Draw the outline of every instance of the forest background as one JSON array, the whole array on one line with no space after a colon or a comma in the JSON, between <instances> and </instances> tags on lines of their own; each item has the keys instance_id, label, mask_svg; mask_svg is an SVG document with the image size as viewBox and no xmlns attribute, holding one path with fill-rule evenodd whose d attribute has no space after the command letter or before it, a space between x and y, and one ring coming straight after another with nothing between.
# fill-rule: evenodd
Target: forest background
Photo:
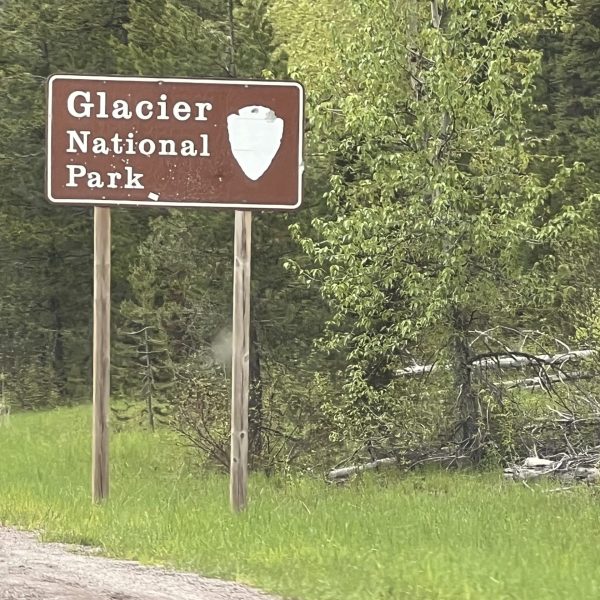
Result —
<instances>
[{"instance_id":1,"label":"forest background","mask_svg":"<svg viewBox=\"0 0 600 600\"><path fill-rule=\"evenodd\" d=\"M307 90L305 203L295 214L254 213L251 347L251 450L253 467L270 471L293 467L319 469L348 457L412 459L441 452L475 461L502 462L536 449L557 451L557 432L532 433L531 424L560 412L582 420L598 416L593 359L567 373L565 364L532 357L596 349L600 335L600 293L598 277L600 164L596 134L600 110L600 1L592 0L517 1L513 0L321 0L79 0L0 0L0 374L3 403L18 409L37 409L89 401L91 385L92 215L90 209L51 207L44 198L45 78L54 73L298 79ZM154 429L160 422L176 429L211 465L228 465L233 214L221 210L113 210L113 372L114 422L137 420ZM600 444L592 427L568 442L585 447ZM527 359L519 374L502 372L502 359ZM415 365L435 365L419 374Z\"/></svg>"}]
</instances>

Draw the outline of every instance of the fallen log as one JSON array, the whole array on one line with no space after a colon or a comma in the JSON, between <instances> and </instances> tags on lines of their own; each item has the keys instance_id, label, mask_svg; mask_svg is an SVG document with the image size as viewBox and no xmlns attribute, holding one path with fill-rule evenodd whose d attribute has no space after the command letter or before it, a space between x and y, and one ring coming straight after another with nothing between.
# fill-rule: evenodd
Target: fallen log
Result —
<instances>
[{"instance_id":1,"label":"fallen log","mask_svg":"<svg viewBox=\"0 0 600 600\"><path fill-rule=\"evenodd\" d=\"M596 350L578 350L569 352L552 355L547 354L535 355L526 355L516 352L513 354L507 353L503 356L482 358L474 360L471 364L472 368L478 369L503 368L520 368L534 365L559 366L570 360L590 358L596 354ZM428 374L440 370L451 370L452 366L444 364L440 365L436 364L418 365L401 369L395 371L396 376L412 376Z\"/></svg>"},{"instance_id":2,"label":"fallen log","mask_svg":"<svg viewBox=\"0 0 600 600\"><path fill-rule=\"evenodd\" d=\"M339 468L332 469L327 474L327 479L332 480L343 480L353 475L364 471L376 469L393 465L400 463L405 470L409 470L422 465L434 463L445 468L449 468L453 466L461 466L470 460L467 456L452 451L448 448L443 448L439 449L424 449L408 451L401 456L400 461L395 457L388 457L371 461L366 463Z\"/></svg>"},{"instance_id":3,"label":"fallen log","mask_svg":"<svg viewBox=\"0 0 600 600\"><path fill-rule=\"evenodd\" d=\"M334 469L327 474L327 478L331 480L344 479L358 473L365 471L379 468L379 467L392 465L397 463L397 459L392 457L388 458L378 459L371 462L358 465L354 465L346 467Z\"/></svg>"},{"instance_id":4,"label":"fallen log","mask_svg":"<svg viewBox=\"0 0 600 600\"><path fill-rule=\"evenodd\" d=\"M536 457L528 457L519 464L515 463L504 469L504 477L513 481L524 482L545 478L553 478L565 482L593 484L600 484L600 448L595 452L576 455L564 455L555 460ZM397 464L397 458L389 457L358 465L333 469L327 474L327 478L331 481L345 480L353 475L366 471ZM457 460L464 457L434 456L417 462L422 463L428 460L440 461L444 459L450 459Z\"/></svg>"}]
</instances>

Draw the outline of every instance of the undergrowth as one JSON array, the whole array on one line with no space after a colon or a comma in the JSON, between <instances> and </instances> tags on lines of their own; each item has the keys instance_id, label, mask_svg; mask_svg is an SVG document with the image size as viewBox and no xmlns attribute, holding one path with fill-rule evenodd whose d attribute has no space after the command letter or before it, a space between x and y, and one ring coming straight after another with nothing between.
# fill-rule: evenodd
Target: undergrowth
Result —
<instances>
[{"instance_id":1,"label":"undergrowth","mask_svg":"<svg viewBox=\"0 0 600 600\"><path fill-rule=\"evenodd\" d=\"M331 486L318 479L251 476L249 509L243 515L231 515L228 506L228 480L218 473L199 472L169 432L152 433L133 429L113 434L111 442L111 494L108 504L93 507L90 501L90 407L13 415L9 426L0 429L0 522L41 531L44 539L98 546L108 555L160 564L251 584L284 597L308 600L432 600L562 600L600 597L600 576L595 549L600 533L599 496L590 488L551 493L545 488L528 488L503 482L497 474L452 474L432 472L402 476L393 471L356 479L343 486Z\"/></svg>"}]
</instances>

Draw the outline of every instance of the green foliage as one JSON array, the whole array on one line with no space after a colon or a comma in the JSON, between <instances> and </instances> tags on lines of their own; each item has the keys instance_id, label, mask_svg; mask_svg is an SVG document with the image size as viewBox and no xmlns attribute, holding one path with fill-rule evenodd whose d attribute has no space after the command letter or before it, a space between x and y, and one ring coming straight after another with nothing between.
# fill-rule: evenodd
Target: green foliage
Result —
<instances>
[{"instance_id":1,"label":"green foliage","mask_svg":"<svg viewBox=\"0 0 600 600\"><path fill-rule=\"evenodd\" d=\"M64 397L61 396L61 391L56 384L56 375L51 366L37 363L15 364L9 373L3 373L3 390L5 402L15 409L45 409L52 408L64 403Z\"/></svg>"},{"instance_id":2,"label":"green foliage","mask_svg":"<svg viewBox=\"0 0 600 600\"><path fill-rule=\"evenodd\" d=\"M571 202L566 202L557 210L549 210L548 199L579 171L557 157L552 161L552 176L545 180L534 169L544 159L526 122L527 112L532 104L535 78L540 68L541 54L531 46L537 32L555 27L566 10L563 3L532 4L503 0L436 4L441 20L432 24L430 10L415 3L349 2L354 27L333 40L335 68L315 73L309 60L306 82L316 100L311 107L311 133L330 169L330 190L325 196L329 213L312 221L312 230L292 229L314 266L300 270L308 281L316 282L333 312L323 343L346 354L349 364L339 414L346 424L342 432L351 439L380 435L381 427L368 416L375 411L393 424L404 411L402 384L393 379L393 370L410 360L422 364L433 358L455 364L452 398L458 396L468 419L478 419L471 406L476 392L469 389L469 332L504 323L515 327L538 322L555 293L553 255L536 255L538 247L548 247L581 221ZM302 61L296 67L302 76Z\"/></svg>"},{"instance_id":3,"label":"green foliage","mask_svg":"<svg viewBox=\"0 0 600 600\"><path fill-rule=\"evenodd\" d=\"M239 76L260 77L264 71L279 79L287 77L287 56L276 39L274 28L269 17L269 6L272 0L242 0L234 12L236 36L238 46L236 50L236 60Z\"/></svg>"},{"instance_id":4,"label":"green foliage","mask_svg":"<svg viewBox=\"0 0 600 600\"><path fill-rule=\"evenodd\" d=\"M181 364L177 370L175 410L172 426L182 435L188 445L198 451L198 460L206 467L211 468L216 466L225 471L229 469L230 427L230 380L224 373L220 374L206 365L198 356L193 356L185 363Z\"/></svg>"},{"instance_id":5,"label":"green foliage","mask_svg":"<svg viewBox=\"0 0 600 600\"><path fill-rule=\"evenodd\" d=\"M258 77L264 71L285 76L285 55L276 48L266 0L235 1L232 23L226 3L212 0L166 0L152 3L142 0L106 0L69 3L12 0L1 5L0 24L3 42L0 55L0 163L6 175L0 183L0 258L2 262L0 364L24 406L42 406L59 396L62 400L89 393L91 330L91 211L50 207L44 199L45 78L54 71L210 77L233 76L232 58L239 76ZM232 218L227 213L153 213L157 218L149 225L150 210L114 210L113 215L113 240L112 291L115 337L113 377L113 391L145 399L147 419L156 411L161 414L173 399L177 369L191 361L213 360L211 346L216 336L230 327ZM288 309L289 290L283 290L277 281L294 279L284 272L277 258L289 251L285 220L267 216L255 218L255 236L262 248L256 253L255 274L261 272L265 288L257 293L256 312L265 315L265 327L255 328L267 347L269 338L283 348L278 321L293 322L295 313ZM261 296L269 301L269 310L260 309ZM292 355L300 357L302 345L295 344Z\"/></svg>"},{"instance_id":6,"label":"green foliage","mask_svg":"<svg viewBox=\"0 0 600 600\"><path fill-rule=\"evenodd\" d=\"M598 160L598 143L596 134L600 108L597 92L600 81L600 72L596 60L600 44L600 4L595 0L575 0L563 30L542 40L545 46L543 84L544 100L548 108L541 119L549 136L549 146L555 153L564 155L571 164L578 161L586 164L585 174L578 179L579 192L585 185L596 189L600 176L600 164Z\"/></svg>"},{"instance_id":7,"label":"green foliage","mask_svg":"<svg viewBox=\"0 0 600 600\"><path fill-rule=\"evenodd\" d=\"M234 31L235 69L231 67L231 53L230 26L226 2L217 2L173 0L132 0L130 11L130 19L127 25L128 43L126 50L121 56L120 68L126 72L170 76L219 77L259 77L265 68L280 75L285 75L285 56L278 52L273 40L273 30L267 15L268 0L247 0L234 2Z\"/></svg>"},{"instance_id":8,"label":"green foliage","mask_svg":"<svg viewBox=\"0 0 600 600\"><path fill-rule=\"evenodd\" d=\"M472 374L469 364L488 349L478 332L502 326L492 352L506 352L519 338L509 331L531 330L567 341L598 347L599 164L598 159L599 0L520 2L514 0L420 1L348 0L84 0L79 3L6 0L0 3L0 242L0 364L11 398L24 408L51 405L89 394L91 331L91 211L51 207L44 200L45 77L56 71L202 77L296 77L308 91L306 202L298 214L253 214L251 398L256 465L269 470L334 462L344 450L381 454L466 439L479 428L490 431L478 441L502 455L515 451L524 416L522 401L501 405L489 382ZM114 392L136 400L122 415L141 412L152 428L152 416L171 415L182 431L220 463L227 449L231 260L232 218L227 212L174 212L113 209ZM433 362L451 365L443 374L416 382L394 376L399 367Z\"/></svg>"},{"instance_id":9,"label":"green foliage","mask_svg":"<svg viewBox=\"0 0 600 600\"><path fill-rule=\"evenodd\" d=\"M232 228L222 234L220 224L230 216L211 212L188 213L173 211L169 217L153 220L147 241L140 245L138 258L132 270L130 281L134 299L122 303L123 330L119 350L120 368L118 378L124 393L148 398L143 379L150 372L153 378L154 403L171 409L173 425L201 452L200 460L209 460L221 466L228 464L229 443L231 278ZM311 298L273 256L288 242L273 237L277 230L275 220L272 216L269 229L256 219L253 291L253 312L261 364L260 378L263 421L261 425L263 444L260 456L253 456L253 465L273 471L277 466L300 467L329 458L326 441L329 431L316 408L321 402L320 388L312 382L310 345L319 323L310 324L314 308Z\"/></svg>"},{"instance_id":10,"label":"green foliage","mask_svg":"<svg viewBox=\"0 0 600 600\"><path fill-rule=\"evenodd\" d=\"M128 34L128 44L120 66L124 71L159 76L226 76L227 39L220 24L211 19L204 18L191 7L182 2L166 0L158 2L151 0L136 0L131 3L130 20L126 27Z\"/></svg>"}]
</instances>

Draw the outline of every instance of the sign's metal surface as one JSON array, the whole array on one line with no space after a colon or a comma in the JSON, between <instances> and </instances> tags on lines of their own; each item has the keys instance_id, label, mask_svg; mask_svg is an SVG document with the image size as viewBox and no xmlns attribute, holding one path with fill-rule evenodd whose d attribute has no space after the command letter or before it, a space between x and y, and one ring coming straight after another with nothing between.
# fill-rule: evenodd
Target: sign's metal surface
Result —
<instances>
[{"instance_id":1,"label":"sign's metal surface","mask_svg":"<svg viewBox=\"0 0 600 600\"><path fill-rule=\"evenodd\" d=\"M301 204L303 164L304 95L302 86L294 82L54 75L48 81L47 169L47 198L55 204L145 206L293 209Z\"/></svg>"}]
</instances>

